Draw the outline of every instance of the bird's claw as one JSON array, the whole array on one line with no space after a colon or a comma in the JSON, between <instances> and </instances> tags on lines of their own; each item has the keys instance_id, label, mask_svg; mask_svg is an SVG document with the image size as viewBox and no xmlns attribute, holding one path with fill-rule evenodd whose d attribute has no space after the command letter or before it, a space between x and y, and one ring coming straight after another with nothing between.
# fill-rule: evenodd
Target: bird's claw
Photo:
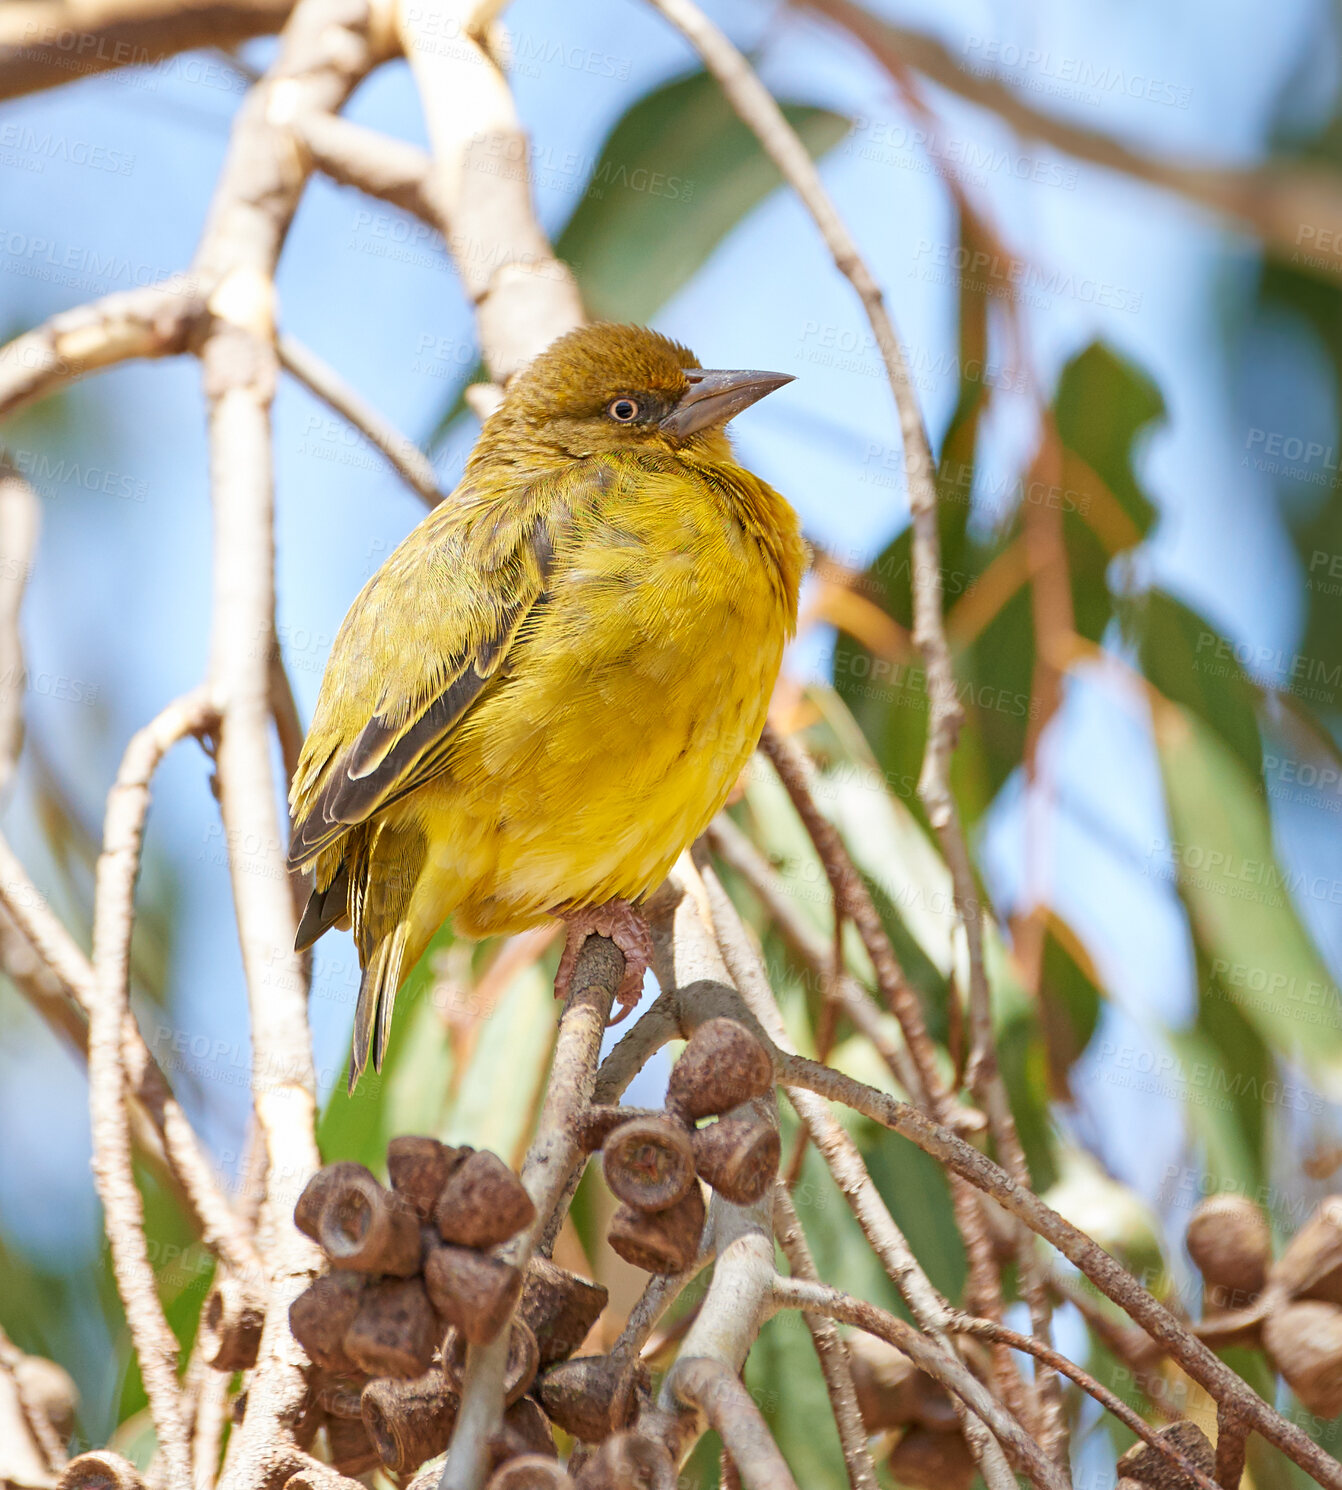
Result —
<instances>
[{"instance_id":1,"label":"bird's claw","mask_svg":"<svg viewBox=\"0 0 1342 1490\"><path fill-rule=\"evenodd\" d=\"M614 998L620 1012L607 1022L612 1026L618 1024L631 1014L641 999L644 977L652 959L652 939L647 923L641 914L626 900L614 900L604 904L562 913L567 929L566 941L555 982L556 997L567 998L579 953L588 936L597 935L609 938L619 949L625 958L625 971Z\"/></svg>"}]
</instances>

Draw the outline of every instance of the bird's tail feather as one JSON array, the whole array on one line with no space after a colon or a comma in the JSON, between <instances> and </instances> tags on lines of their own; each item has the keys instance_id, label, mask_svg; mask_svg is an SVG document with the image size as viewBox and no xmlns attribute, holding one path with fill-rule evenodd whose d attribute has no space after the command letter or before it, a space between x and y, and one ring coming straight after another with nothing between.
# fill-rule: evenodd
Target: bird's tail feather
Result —
<instances>
[{"instance_id":1,"label":"bird's tail feather","mask_svg":"<svg viewBox=\"0 0 1342 1490\"><path fill-rule=\"evenodd\" d=\"M407 924L403 921L378 943L364 966L356 1009L348 1090L352 1094L367 1063L371 1049L374 1069L380 1071L389 1036L395 999L401 981L407 938Z\"/></svg>"},{"instance_id":2,"label":"bird's tail feather","mask_svg":"<svg viewBox=\"0 0 1342 1490\"><path fill-rule=\"evenodd\" d=\"M312 945L326 930L348 919L349 882L349 867L347 859L341 863L330 885L323 889L314 887L302 916L295 939L295 951L302 952Z\"/></svg>"}]
</instances>

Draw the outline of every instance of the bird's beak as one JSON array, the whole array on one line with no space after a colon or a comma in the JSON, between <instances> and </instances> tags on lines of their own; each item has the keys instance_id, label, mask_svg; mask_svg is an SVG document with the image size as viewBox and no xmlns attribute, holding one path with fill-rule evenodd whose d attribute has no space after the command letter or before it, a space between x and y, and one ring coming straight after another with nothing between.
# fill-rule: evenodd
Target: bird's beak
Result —
<instances>
[{"instance_id":1,"label":"bird's beak","mask_svg":"<svg viewBox=\"0 0 1342 1490\"><path fill-rule=\"evenodd\" d=\"M678 437L685 437L712 425L722 424L771 392L794 380L791 375L762 371L685 369L685 375L691 385L671 412L660 421L661 428Z\"/></svg>"}]
</instances>

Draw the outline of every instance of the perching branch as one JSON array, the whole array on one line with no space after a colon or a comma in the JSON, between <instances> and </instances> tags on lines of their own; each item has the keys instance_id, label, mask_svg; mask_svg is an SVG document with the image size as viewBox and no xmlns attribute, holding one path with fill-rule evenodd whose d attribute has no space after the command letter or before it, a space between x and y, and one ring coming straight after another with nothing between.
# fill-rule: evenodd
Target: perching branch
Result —
<instances>
[{"instance_id":1,"label":"perching branch","mask_svg":"<svg viewBox=\"0 0 1342 1490\"><path fill-rule=\"evenodd\" d=\"M606 938L589 936L579 955L560 1023L545 1101L534 1139L523 1166L522 1180L535 1206L535 1220L505 1246L501 1255L523 1272L554 1209L565 1194L570 1173L582 1160L583 1152L578 1139L581 1117L592 1098L601 1041L624 970L624 956ZM487 1469L489 1440L501 1421L509 1334L506 1327L490 1345L469 1347L459 1409L440 1490L480 1490Z\"/></svg>"}]
</instances>

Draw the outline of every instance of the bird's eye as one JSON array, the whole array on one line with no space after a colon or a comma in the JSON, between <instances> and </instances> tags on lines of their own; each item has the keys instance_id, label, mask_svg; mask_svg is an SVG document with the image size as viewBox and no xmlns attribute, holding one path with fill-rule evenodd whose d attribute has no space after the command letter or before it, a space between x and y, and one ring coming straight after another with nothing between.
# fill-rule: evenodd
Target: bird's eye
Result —
<instances>
[{"instance_id":1,"label":"bird's eye","mask_svg":"<svg viewBox=\"0 0 1342 1490\"><path fill-rule=\"evenodd\" d=\"M617 422L626 423L631 422L638 417L640 410L638 402L624 396L613 401L608 407L608 415Z\"/></svg>"}]
</instances>

